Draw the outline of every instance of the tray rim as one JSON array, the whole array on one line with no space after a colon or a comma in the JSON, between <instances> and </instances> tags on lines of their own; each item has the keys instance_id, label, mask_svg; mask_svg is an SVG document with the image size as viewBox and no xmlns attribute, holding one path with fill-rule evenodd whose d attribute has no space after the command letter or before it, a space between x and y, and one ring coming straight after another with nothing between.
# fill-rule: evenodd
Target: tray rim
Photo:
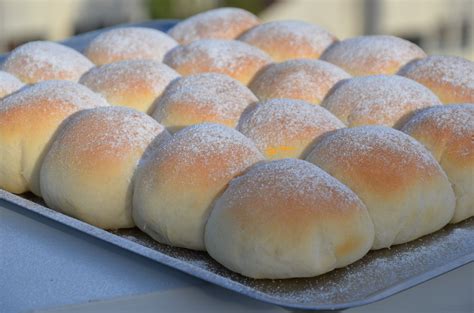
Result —
<instances>
[{"instance_id":1,"label":"tray rim","mask_svg":"<svg viewBox=\"0 0 474 313\"><path fill-rule=\"evenodd\" d=\"M294 310L303 310L326 311L342 310L365 305L379 301L406 290L458 268L469 263L474 262L474 251L469 254L431 270L405 280L382 291L371 295L361 300L341 303L334 305L330 305L324 304L320 305L289 303L280 300L264 292L258 291L234 281L224 278L219 275L187 262L170 256L166 254L109 232L64 214L56 211L18 195L0 189L0 200L19 208L36 214L42 217L73 229L102 241L146 258L184 273L221 287L263 302Z\"/></svg>"}]
</instances>

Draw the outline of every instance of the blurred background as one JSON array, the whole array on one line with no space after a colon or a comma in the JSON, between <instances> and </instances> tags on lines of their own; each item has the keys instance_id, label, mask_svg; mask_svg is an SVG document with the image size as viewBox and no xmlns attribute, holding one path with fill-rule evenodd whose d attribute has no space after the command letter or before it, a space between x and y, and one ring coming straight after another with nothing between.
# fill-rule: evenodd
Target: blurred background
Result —
<instances>
[{"instance_id":1,"label":"blurred background","mask_svg":"<svg viewBox=\"0 0 474 313\"><path fill-rule=\"evenodd\" d=\"M257 15L264 21L287 19L298 19L318 24L342 39L364 34L390 34L404 38L419 45L430 54L451 54L465 57L474 61L474 0L0 0L0 53L9 51L22 43L33 40L61 40L74 35L118 24L139 22L151 19L182 19L202 11L224 6L240 7L250 11Z\"/></svg>"}]
</instances>

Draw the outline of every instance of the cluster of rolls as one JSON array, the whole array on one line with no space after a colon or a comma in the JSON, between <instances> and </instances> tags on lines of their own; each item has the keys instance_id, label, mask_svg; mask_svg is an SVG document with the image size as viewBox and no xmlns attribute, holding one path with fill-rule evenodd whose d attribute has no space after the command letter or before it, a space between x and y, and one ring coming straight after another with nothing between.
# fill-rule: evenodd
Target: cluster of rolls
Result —
<instances>
[{"instance_id":1,"label":"cluster of rolls","mask_svg":"<svg viewBox=\"0 0 474 313\"><path fill-rule=\"evenodd\" d=\"M209 255L231 270L253 278L286 278L315 276L349 264L363 257L368 251L404 243L474 216L474 66L471 61L451 56L427 56L419 46L393 36L364 36L340 41L321 27L300 21L261 22L253 14L239 9L227 8L205 12L180 22L165 34L157 30L137 27L116 28L102 33L90 42L82 54L58 43L30 42L10 52L0 69L0 188L15 193L34 192L51 208L105 229L137 227L159 242L185 248L208 251Z\"/></svg>"}]
</instances>

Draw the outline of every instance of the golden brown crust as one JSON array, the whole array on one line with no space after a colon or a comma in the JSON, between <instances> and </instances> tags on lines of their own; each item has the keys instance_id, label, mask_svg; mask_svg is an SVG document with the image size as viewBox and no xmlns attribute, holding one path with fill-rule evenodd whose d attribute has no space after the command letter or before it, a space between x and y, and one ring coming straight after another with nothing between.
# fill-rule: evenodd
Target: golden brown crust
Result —
<instances>
[{"instance_id":1,"label":"golden brown crust","mask_svg":"<svg viewBox=\"0 0 474 313\"><path fill-rule=\"evenodd\" d=\"M257 101L256 97L246 86L226 75L214 73L202 73L181 78L176 80L169 85L161 96L155 101L155 110L152 115L159 122L173 132L177 131L187 126L207 122L222 124L231 127L235 127L241 114L248 105Z\"/></svg>"},{"instance_id":2,"label":"golden brown crust","mask_svg":"<svg viewBox=\"0 0 474 313\"><path fill-rule=\"evenodd\" d=\"M315 166L307 162L293 159L285 159L254 165L243 175L234 179L224 193L217 201L206 226L206 246L210 255L227 267L242 274L256 278L282 278L314 276L351 263L364 255L371 246L373 239L373 227L365 206L351 190Z\"/></svg>"},{"instance_id":3,"label":"golden brown crust","mask_svg":"<svg viewBox=\"0 0 474 313\"><path fill-rule=\"evenodd\" d=\"M474 193L473 188L474 156L474 104L463 104L459 105L439 106L423 110L415 114L401 129L403 131L412 136L428 148L441 165L446 172L454 189L457 199L455 213L451 222L454 223L461 221L474 215Z\"/></svg>"},{"instance_id":4,"label":"golden brown crust","mask_svg":"<svg viewBox=\"0 0 474 313\"><path fill-rule=\"evenodd\" d=\"M258 73L249 85L249 87L261 101L274 98L286 98L303 100L315 104L319 104L323 99L331 88L338 82L344 79L350 78L351 76L338 67L326 62L318 60L300 59L296 60L291 60L276 64L271 64Z\"/></svg>"},{"instance_id":5,"label":"golden brown crust","mask_svg":"<svg viewBox=\"0 0 474 313\"><path fill-rule=\"evenodd\" d=\"M30 42L18 47L12 51L2 65L1 69L14 75L24 82L30 84L46 80L68 80L77 82L81 75L93 67L93 63L80 53L66 46L52 42L43 41Z\"/></svg>"},{"instance_id":6,"label":"golden brown crust","mask_svg":"<svg viewBox=\"0 0 474 313\"><path fill-rule=\"evenodd\" d=\"M367 206L375 226L376 234L373 249L388 247L393 244L403 243L435 231L447 224L454 214L455 199L454 194L446 175L432 155L419 143L411 137L391 128L380 126L364 126L337 130L321 138L316 144L312 152L308 155L307 160L319 166L353 190Z\"/></svg>"},{"instance_id":7,"label":"golden brown crust","mask_svg":"<svg viewBox=\"0 0 474 313\"><path fill-rule=\"evenodd\" d=\"M41 169L41 190L46 203L51 207L102 228L111 229L130 227L134 226L131 214L131 201L133 176L138 163L151 143L162 139L166 134L165 128L145 114L128 108L118 107L107 107L81 111L71 116L60 129L45 159Z\"/></svg>"},{"instance_id":8,"label":"golden brown crust","mask_svg":"<svg viewBox=\"0 0 474 313\"><path fill-rule=\"evenodd\" d=\"M433 154L438 161L446 157L457 163L460 167L464 164L474 164L474 104L463 104L461 105L454 105L434 107L419 111L401 127L401 130L423 143Z\"/></svg>"},{"instance_id":9,"label":"golden brown crust","mask_svg":"<svg viewBox=\"0 0 474 313\"><path fill-rule=\"evenodd\" d=\"M92 69L81 77L80 83L88 87L94 91L103 95L109 103L113 105L130 107L145 113L149 113L153 110L152 105L155 99L160 96L170 82L179 77L179 74L172 69L165 65L156 61L148 60L127 60L104 65Z\"/></svg>"},{"instance_id":10,"label":"golden brown crust","mask_svg":"<svg viewBox=\"0 0 474 313\"><path fill-rule=\"evenodd\" d=\"M249 166L264 159L252 141L233 129L218 124L204 123L188 127L175 134L171 139L158 147L138 171L134 192L134 218L137 226L160 242L188 248L200 250L204 249L203 237L204 227L214 199L218 196L233 177L240 174Z\"/></svg>"},{"instance_id":11,"label":"golden brown crust","mask_svg":"<svg viewBox=\"0 0 474 313\"><path fill-rule=\"evenodd\" d=\"M254 15L244 10L236 8L219 8L195 15L187 19L180 22L170 29L168 34L183 45L191 43L190 42L202 39L223 39L227 40L234 39L247 30L254 26L259 24L258 18Z\"/></svg>"},{"instance_id":12,"label":"golden brown crust","mask_svg":"<svg viewBox=\"0 0 474 313\"><path fill-rule=\"evenodd\" d=\"M284 21L277 21L265 23L254 27L241 35L238 39L255 46L266 52L277 62L293 59L306 58L315 59L319 58L323 51L333 43L337 41L336 37L320 27L316 25L301 21L288 20Z\"/></svg>"},{"instance_id":13,"label":"golden brown crust","mask_svg":"<svg viewBox=\"0 0 474 313\"><path fill-rule=\"evenodd\" d=\"M368 125L382 125L393 127L404 120L411 115L414 111L427 107L441 104L438 98L429 89L418 83L409 79L394 75L372 75L374 76L357 77L343 81L335 85L325 98L321 104L325 108L335 115L349 127Z\"/></svg>"},{"instance_id":14,"label":"golden brown crust","mask_svg":"<svg viewBox=\"0 0 474 313\"><path fill-rule=\"evenodd\" d=\"M344 124L329 112L320 106L315 106L303 101L288 99L273 99L257 103L247 109L240 119L237 129L255 142L257 146L268 159L295 158L301 158L307 153L313 143L318 137L327 132L344 127Z\"/></svg>"},{"instance_id":15,"label":"golden brown crust","mask_svg":"<svg viewBox=\"0 0 474 313\"><path fill-rule=\"evenodd\" d=\"M91 41L86 48L84 54L93 62L97 65L101 65L126 60L153 60L161 62L165 54L179 44L176 41L164 33L154 29L142 27L121 27L106 31L100 34Z\"/></svg>"},{"instance_id":16,"label":"golden brown crust","mask_svg":"<svg viewBox=\"0 0 474 313\"><path fill-rule=\"evenodd\" d=\"M322 60L335 64L354 76L359 76L383 74L394 74L404 65L413 60L426 57L426 53L421 48L410 42L400 38L392 36L372 35L374 36L362 36L351 38L335 43L326 50L321 57Z\"/></svg>"},{"instance_id":17,"label":"golden brown crust","mask_svg":"<svg viewBox=\"0 0 474 313\"><path fill-rule=\"evenodd\" d=\"M0 154L4 157L0 158L0 187L16 193L20 193L30 190L40 196L39 179L39 169L44 155L54 134L62 122L69 116L79 110L88 109L100 106L108 106L107 102L101 97L82 85L67 81L44 81L24 88L17 92L2 99L0 103L0 137L2 144L0 148Z\"/></svg>"},{"instance_id":18,"label":"golden brown crust","mask_svg":"<svg viewBox=\"0 0 474 313\"><path fill-rule=\"evenodd\" d=\"M239 41L227 40L199 40L184 46L180 46L172 50L165 56L164 63L168 65L184 76L199 73L211 72L225 74L245 84L247 84L254 76L259 71L265 66L271 63L271 58L264 52L255 47Z\"/></svg>"},{"instance_id":19,"label":"golden brown crust","mask_svg":"<svg viewBox=\"0 0 474 313\"><path fill-rule=\"evenodd\" d=\"M474 103L474 63L466 59L452 56L429 56L423 59L414 61L409 63L401 69L398 74L414 80L424 85L433 91L440 99L444 104L455 103Z\"/></svg>"}]
</instances>

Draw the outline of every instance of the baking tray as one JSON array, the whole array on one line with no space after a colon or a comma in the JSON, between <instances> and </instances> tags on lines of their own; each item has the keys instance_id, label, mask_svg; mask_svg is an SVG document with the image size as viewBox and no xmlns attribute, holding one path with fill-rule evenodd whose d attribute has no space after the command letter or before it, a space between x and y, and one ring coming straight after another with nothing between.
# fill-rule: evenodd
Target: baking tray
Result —
<instances>
[{"instance_id":1,"label":"baking tray","mask_svg":"<svg viewBox=\"0 0 474 313\"><path fill-rule=\"evenodd\" d=\"M248 278L228 270L209 257L207 253L163 245L153 240L137 228L112 231L106 231L45 207L41 199L31 194L15 195L0 189L0 203L7 207L6 203L21 209L39 214L49 219L68 226L109 243L204 280L258 300L293 309L302 309L318 311L341 310L374 302L409 288L466 264L474 261L474 217L454 225L450 225L437 232L406 244L398 245L391 248L369 252L364 258L342 269L338 269L318 277L280 280L259 280Z\"/></svg>"},{"instance_id":2,"label":"baking tray","mask_svg":"<svg viewBox=\"0 0 474 313\"><path fill-rule=\"evenodd\" d=\"M15 195L0 189L0 202L8 208L33 212L56 222L67 226L114 245L204 280L258 300L292 309L321 311L340 310L367 304L380 300L474 261L474 217L461 223L450 225L437 232L406 244L398 245L391 248L369 252L364 258L348 266L317 277L281 280L257 280L245 277L228 270L209 257L207 253L172 247L158 243L136 228L116 231L106 231L47 208L41 199L31 194ZM63 43L81 52L87 43L102 31L97 31L70 38ZM175 24L175 20L143 22L134 25L166 30Z\"/></svg>"}]
</instances>

